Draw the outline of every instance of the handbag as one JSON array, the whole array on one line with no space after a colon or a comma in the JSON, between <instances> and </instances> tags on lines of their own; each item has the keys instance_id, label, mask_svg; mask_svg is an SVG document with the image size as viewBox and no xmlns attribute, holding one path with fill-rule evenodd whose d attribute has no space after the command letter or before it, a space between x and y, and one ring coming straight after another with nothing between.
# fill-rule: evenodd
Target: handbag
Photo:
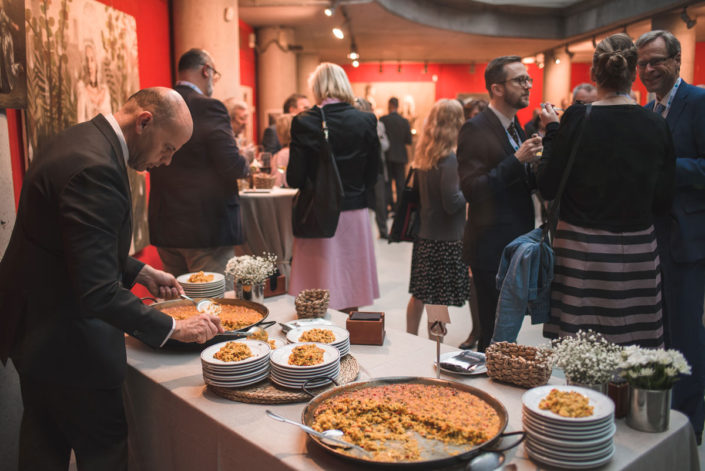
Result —
<instances>
[{"instance_id":1,"label":"handbag","mask_svg":"<svg viewBox=\"0 0 705 471\"><path fill-rule=\"evenodd\" d=\"M417 177L415 169L411 168L405 181L405 185L398 202L392 226L388 238L388 243L406 241L414 241L418 234L420 221L420 197L417 182ZM409 184L413 177L413 184Z\"/></svg>"},{"instance_id":2,"label":"handbag","mask_svg":"<svg viewBox=\"0 0 705 471\"><path fill-rule=\"evenodd\" d=\"M328 138L328 129L323 109L319 108L321 114L323 139L316 156L316 169L314 177L308 176L303 186L294 197L292 212L292 226L294 236L300 238L330 238L335 235L340 214L344 192L342 183L336 162L332 152Z\"/></svg>"},{"instance_id":3,"label":"handbag","mask_svg":"<svg viewBox=\"0 0 705 471\"><path fill-rule=\"evenodd\" d=\"M503 251L497 276L497 288L500 292L496 309L495 324L492 342L515 342L525 314L530 312L533 324L546 322L550 314L550 288L553 276L554 253L551 243L558 221L560 201L566 185L591 112L592 105L587 105L585 118L563 171L557 193L550 207L547 220L542 226L518 237L508 244ZM526 270L521 270L522 265Z\"/></svg>"}]
</instances>

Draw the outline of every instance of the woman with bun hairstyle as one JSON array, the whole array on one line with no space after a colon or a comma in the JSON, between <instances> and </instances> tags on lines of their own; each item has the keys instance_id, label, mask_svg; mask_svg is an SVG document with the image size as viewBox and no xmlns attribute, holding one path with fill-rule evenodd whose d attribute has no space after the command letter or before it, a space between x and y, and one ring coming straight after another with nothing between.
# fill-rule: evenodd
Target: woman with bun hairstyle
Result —
<instances>
[{"instance_id":1,"label":"woman with bun hairstyle","mask_svg":"<svg viewBox=\"0 0 705 471\"><path fill-rule=\"evenodd\" d=\"M598 43L593 57L591 76L597 86L598 98L586 116L589 105L576 104L567 109L560 122L553 105L542 105L541 120L546 126L543 155L538 167L537 184L542 196L549 201L556 196L562 175L573 146L579 145L560 203L559 221L553 245L555 253L555 273L552 288L550 321L544 326L544 336L551 338L572 335L580 329L592 329L618 345L635 344L647 347L661 347L664 342L660 268L654 224L655 219L668 213L674 188L675 156L669 128L662 117L641 107L630 98L630 89L636 75L637 50L626 34L615 34ZM585 122L585 128L580 144L576 142Z\"/></svg>"}]
</instances>

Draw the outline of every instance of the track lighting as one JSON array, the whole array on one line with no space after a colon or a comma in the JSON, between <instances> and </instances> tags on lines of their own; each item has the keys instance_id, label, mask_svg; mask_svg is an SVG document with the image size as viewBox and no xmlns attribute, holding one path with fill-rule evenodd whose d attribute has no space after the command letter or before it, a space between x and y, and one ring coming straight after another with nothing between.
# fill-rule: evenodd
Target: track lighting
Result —
<instances>
[{"instance_id":1,"label":"track lighting","mask_svg":"<svg viewBox=\"0 0 705 471\"><path fill-rule=\"evenodd\" d=\"M688 13L686 8L684 8L680 16L681 19L683 20L687 27L689 29L693 28L696 24L696 20L689 17Z\"/></svg>"},{"instance_id":2,"label":"track lighting","mask_svg":"<svg viewBox=\"0 0 705 471\"><path fill-rule=\"evenodd\" d=\"M336 27L332 29L332 32L335 37L339 39L343 39L344 38L344 34L341 28Z\"/></svg>"}]
</instances>

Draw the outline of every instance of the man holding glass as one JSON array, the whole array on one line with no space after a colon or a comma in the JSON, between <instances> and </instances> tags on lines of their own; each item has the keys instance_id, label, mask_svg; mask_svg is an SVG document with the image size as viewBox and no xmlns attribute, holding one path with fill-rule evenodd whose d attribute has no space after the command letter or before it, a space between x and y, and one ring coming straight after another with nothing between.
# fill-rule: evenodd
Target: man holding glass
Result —
<instances>
[{"instance_id":1,"label":"man holding glass","mask_svg":"<svg viewBox=\"0 0 705 471\"><path fill-rule=\"evenodd\" d=\"M174 156L172 166L151 169L151 188L149 204L149 226L151 243L156 246L166 271L175 275L202 270L223 273L228 260L234 255L233 247L243 242L237 180L248 175L247 161L240 155L234 139L228 111L222 102L212 98L214 83L220 76L210 55L202 49L191 49L181 56L178 66L178 80L175 89L184 99L192 115L194 128L192 137Z\"/></svg>"},{"instance_id":2,"label":"man holding glass","mask_svg":"<svg viewBox=\"0 0 705 471\"><path fill-rule=\"evenodd\" d=\"M490 96L489 107L463 125L460 131L457 151L461 189L470 206L463 242L464 261L470 266L477 291L480 331L478 350L483 352L489 344L493 334L498 293L495 280L502 251L509 242L534 228L534 214L531 191L534 186L528 166L538 158L537 154L542 148L541 137L526 137L516 117L517 111L528 106L532 80L519 56L505 56L492 59L485 72L485 83Z\"/></svg>"}]
</instances>

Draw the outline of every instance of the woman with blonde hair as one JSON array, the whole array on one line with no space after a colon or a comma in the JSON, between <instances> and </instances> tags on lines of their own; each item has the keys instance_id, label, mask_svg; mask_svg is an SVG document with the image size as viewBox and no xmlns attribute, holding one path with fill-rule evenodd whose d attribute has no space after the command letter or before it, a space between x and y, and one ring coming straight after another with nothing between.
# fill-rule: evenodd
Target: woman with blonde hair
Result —
<instances>
[{"instance_id":1,"label":"woman with blonde hair","mask_svg":"<svg viewBox=\"0 0 705 471\"><path fill-rule=\"evenodd\" d=\"M287 186L285 176L283 173L287 168L289 160L289 147L291 139L291 125L293 118L293 114L285 113L276 118L275 127L277 137L282 148L272 157L271 170L271 174L276 176L275 186Z\"/></svg>"},{"instance_id":2,"label":"woman with blonde hair","mask_svg":"<svg viewBox=\"0 0 705 471\"><path fill-rule=\"evenodd\" d=\"M307 179L315 180L318 160L324 141L322 121L324 115L328 130L328 142L340 175L344 192L340 216L335 234L330 238L294 238L294 242L289 293L296 296L302 289L323 288L330 291L330 308L347 311L372 304L379 295L379 290L372 234L367 209L366 189L375 185L379 163L379 144L375 114L357 110L352 105L355 99L346 74L340 66L330 63L321 63L308 80L317 105L295 116L292 123L289 162L286 174L288 184L294 188L303 188Z\"/></svg>"},{"instance_id":3,"label":"woman with blonde hair","mask_svg":"<svg viewBox=\"0 0 705 471\"><path fill-rule=\"evenodd\" d=\"M466 201L459 186L458 167L455 151L459 131L464 121L463 108L457 100L441 99L435 103L424 125L414 156L413 169L420 198L420 224L418 236L413 245L409 291L411 295L407 308L407 332L417 335L424 304L463 306L469 298L470 286L468 267L462 260L462 241L465 216Z\"/></svg>"}]
</instances>

